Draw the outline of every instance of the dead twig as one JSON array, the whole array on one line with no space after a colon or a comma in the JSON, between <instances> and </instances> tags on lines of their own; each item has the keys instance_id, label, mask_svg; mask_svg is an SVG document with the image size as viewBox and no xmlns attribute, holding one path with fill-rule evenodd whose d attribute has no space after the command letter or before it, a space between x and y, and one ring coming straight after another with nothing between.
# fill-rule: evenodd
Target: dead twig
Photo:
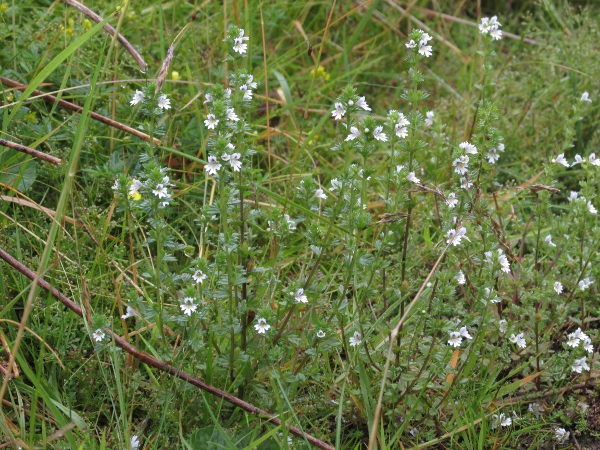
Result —
<instances>
[{"instance_id":1,"label":"dead twig","mask_svg":"<svg viewBox=\"0 0 600 450\"><path fill-rule=\"evenodd\" d=\"M59 166L62 162L62 160L58 158L34 149L14 142L3 139L0 139L0 145L25 153L29 155L46 161Z\"/></svg>"},{"instance_id":2,"label":"dead twig","mask_svg":"<svg viewBox=\"0 0 600 450\"><path fill-rule=\"evenodd\" d=\"M184 381L232 404L249 413L261 417L278 426L282 424L279 418L255 406L221 390L167 363L162 362L149 354L138 350L117 334L107 327L104 331L114 339L115 344L133 356L141 362L162 371L170 374ZM73 302L42 278L38 278L37 286L50 293L65 306L83 318L83 312L80 306ZM4 260L13 268L31 280L36 279L36 274L19 261L0 248L0 259ZM328 450L335 450L334 447L299 429L290 425L286 425L291 434L304 439L317 448Z\"/></svg>"}]
</instances>

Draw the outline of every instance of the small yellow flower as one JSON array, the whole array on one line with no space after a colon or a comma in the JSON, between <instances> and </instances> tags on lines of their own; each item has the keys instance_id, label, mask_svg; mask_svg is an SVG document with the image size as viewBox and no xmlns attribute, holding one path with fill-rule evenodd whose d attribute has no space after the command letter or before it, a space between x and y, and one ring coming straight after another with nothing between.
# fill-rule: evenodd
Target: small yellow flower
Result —
<instances>
[{"instance_id":1,"label":"small yellow flower","mask_svg":"<svg viewBox=\"0 0 600 450\"><path fill-rule=\"evenodd\" d=\"M69 18L67 22L69 26L69 27L73 27L75 23L74 19L73 18Z\"/></svg>"},{"instance_id":2,"label":"small yellow flower","mask_svg":"<svg viewBox=\"0 0 600 450\"><path fill-rule=\"evenodd\" d=\"M6 97L7 101L9 102L13 102L14 100L14 95L11 93L9 93Z\"/></svg>"},{"instance_id":3,"label":"small yellow flower","mask_svg":"<svg viewBox=\"0 0 600 450\"><path fill-rule=\"evenodd\" d=\"M10 6L6 5L8 4L3 2L3 3L0 4L0 14L5 14L9 7Z\"/></svg>"},{"instance_id":4,"label":"small yellow flower","mask_svg":"<svg viewBox=\"0 0 600 450\"><path fill-rule=\"evenodd\" d=\"M72 34L74 30L71 26L68 26L65 30L65 34L67 38L71 37Z\"/></svg>"},{"instance_id":5,"label":"small yellow flower","mask_svg":"<svg viewBox=\"0 0 600 450\"><path fill-rule=\"evenodd\" d=\"M313 77L315 76L319 76L324 79L327 80L330 78L330 74L326 72L325 68L323 66L319 66L316 70L314 69L311 70L310 73Z\"/></svg>"},{"instance_id":6,"label":"small yellow flower","mask_svg":"<svg viewBox=\"0 0 600 450\"><path fill-rule=\"evenodd\" d=\"M139 201L141 198L142 197L140 193L138 192L137 192L128 195L130 196L127 196L135 201Z\"/></svg>"},{"instance_id":7,"label":"small yellow flower","mask_svg":"<svg viewBox=\"0 0 600 450\"><path fill-rule=\"evenodd\" d=\"M33 123L37 122L37 120L36 113L34 112L29 112L26 117L26 121L29 123Z\"/></svg>"},{"instance_id":8,"label":"small yellow flower","mask_svg":"<svg viewBox=\"0 0 600 450\"><path fill-rule=\"evenodd\" d=\"M176 81L181 79L180 73L176 71L172 71L171 76L172 80Z\"/></svg>"},{"instance_id":9,"label":"small yellow flower","mask_svg":"<svg viewBox=\"0 0 600 450\"><path fill-rule=\"evenodd\" d=\"M92 24L90 20L89 19L85 19L83 22L83 24L86 30L90 30L92 26Z\"/></svg>"}]
</instances>

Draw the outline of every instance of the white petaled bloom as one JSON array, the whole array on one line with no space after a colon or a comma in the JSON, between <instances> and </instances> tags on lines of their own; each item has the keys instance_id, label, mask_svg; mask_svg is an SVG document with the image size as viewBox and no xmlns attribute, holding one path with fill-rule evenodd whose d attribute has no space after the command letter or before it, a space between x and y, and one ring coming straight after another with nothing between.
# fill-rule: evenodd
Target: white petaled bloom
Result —
<instances>
[{"instance_id":1,"label":"white petaled bloom","mask_svg":"<svg viewBox=\"0 0 600 450\"><path fill-rule=\"evenodd\" d=\"M512 420L509 415L504 415L503 413L501 414L500 415L500 425L504 427L510 426L512 424Z\"/></svg>"},{"instance_id":2,"label":"white petaled bloom","mask_svg":"<svg viewBox=\"0 0 600 450\"><path fill-rule=\"evenodd\" d=\"M407 177L407 180L412 182L416 184L420 184L420 179L416 177L414 172L410 172Z\"/></svg>"},{"instance_id":3,"label":"white petaled bloom","mask_svg":"<svg viewBox=\"0 0 600 450\"><path fill-rule=\"evenodd\" d=\"M252 89L256 89L257 87L257 83L253 81L253 75L248 75L246 80L246 84Z\"/></svg>"},{"instance_id":4,"label":"white petaled bloom","mask_svg":"<svg viewBox=\"0 0 600 450\"><path fill-rule=\"evenodd\" d=\"M453 193L449 193L445 201L448 207L453 208L458 204L458 199L456 198L456 194L452 192Z\"/></svg>"},{"instance_id":5,"label":"white petaled bloom","mask_svg":"<svg viewBox=\"0 0 600 450\"><path fill-rule=\"evenodd\" d=\"M430 57L432 54L432 46L428 45L426 41L422 40L419 43L418 53L426 57Z\"/></svg>"},{"instance_id":6,"label":"white petaled bloom","mask_svg":"<svg viewBox=\"0 0 600 450\"><path fill-rule=\"evenodd\" d=\"M375 139L380 141L385 142L388 140L387 136L384 132L383 134L383 126L379 126L375 128L373 132L373 135Z\"/></svg>"},{"instance_id":7,"label":"white petaled bloom","mask_svg":"<svg viewBox=\"0 0 600 450\"><path fill-rule=\"evenodd\" d=\"M552 240L552 236L550 234L546 236L545 239L544 239L547 244L551 246L556 247L556 243L555 245Z\"/></svg>"},{"instance_id":8,"label":"white petaled bloom","mask_svg":"<svg viewBox=\"0 0 600 450\"><path fill-rule=\"evenodd\" d=\"M228 89L225 89L224 97L227 99L230 99L232 93L232 89L230 88L226 88Z\"/></svg>"},{"instance_id":9,"label":"white petaled bloom","mask_svg":"<svg viewBox=\"0 0 600 450\"><path fill-rule=\"evenodd\" d=\"M586 361L587 357L583 357L579 359L575 359L575 360L572 366L572 371L578 373L582 373L582 370L590 371L590 366L588 365Z\"/></svg>"},{"instance_id":10,"label":"white petaled bloom","mask_svg":"<svg viewBox=\"0 0 600 450\"><path fill-rule=\"evenodd\" d=\"M586 336L584 340L583 338L583 347L585 351L589 353L593 353L594 351L593 345L591 344L591 340L590 338Z\"/></svg>"},{"instance_id":11,"label":"white petaled bloom","mask_svg":"<svg viewBox=\"0 0 600 450\"><path fill-rule=\"evenodd\" d=\"M563 286L561 282L560 281L556 281L553 288L554 290L557 294L561 294L563 290Z\"/></svg>"},{"instance_id":12,"label":"white petaled bloom","mask_svg":"<svg viewBox=\"0 0 600 450\"><path fill-rule=\"evenodd\" d=\"M510 264L507 258L504 254L500 254L502 255L499 255L498 260L499 263L503 272L508 273L510 272Z\"/></svg>"},{"instance_id":13,"label":"white petaled bloom","mask_svg":"<svg viewBox=\"0 0 600 450\"><path fill-rule=\"evenodd\" d=\"M102 329L96 329L92 334L93 339L97 342L100 342L104 340L105 336L105 334Z\"/></svg>"},{"instance_id":14,"label":"white petaled bloom","mask_svg":"<svg viewBox=\"0 0 600 450\"><path fill-rule=\"evenodd\" d=\"M570 167L570 165L564 156L564 153L560 153L556 158L551 161L558 164L560 164L566 167Z\"/></svg>"},{"instance_id":15,"label":"white petaled bloom","mask_svg":"<svg viewBox=\"0 0 600 450\"><path fill-rule=\"evenodd\" d=\"M334 105L334 109L332 113L332 117L333 116L335 120L341 120L345 114L347 112L346 111L342 103L338 102L337 101Z\"/></svg>"},{"instance_id":16,"label":"white petaled bloom","mask_svg":"<svg viewBox=\"0 0 600 450\"><path fill-rule=\"evenodd\" d=\"M349 339L350 346L357 346L361 344L361 334L358 332L354 332L354 335L351 337Z\"/></svg>"},{"instance_id":17,"label":"white petaled bloom","mask_svg":"<svg viewBox=\"0 0 600 450\"><path fill-rule=\"evenodd\" d=\"M466 278L463 272L461 271L459 271L457 275L455 277L456 280L459 285L464 285L466 282Z\"/></svg>"},{"instance_id":18,"label":"white petaled bloom","mask_svg":"<svg viewBox=\"0 0 600 450\"><path fill-rule=\"evenodd\" d=\"M487 34L489 33L491 37L495 40L499 40L502 36L502 31L498 28L502 25L497 21L497 16L493 16L492 18L482 18L482 21L479 25L480 32L483 34Z\"/></svg>"},{"instance_id":19,"label":"white petaled bloom","mask_svg":"<svg viewBox=\"0 0 600 450\"><path fill-rule=\"evenodd\" d=\"M468 142L463 142L458 146L462 149L465 150L465 153L470 154L478 154L477 149L475 145L471 144Z\"/></svg>"},{"instance_id":20,"label":"white petaled bloom","mask_svg":"<svg viewBox=\"0 0 600 450\"><path fill-rule=\"evenodd\" d=\"M185 316L186 315L191 316L191 314L197 310L197 305L194 304L193 299L194 298L189 297L185 297L180 305L180 307Z\"/></svg>"},{"instance_id":21,"label":"white petaled bloom","mask_svg":"<svg viewBox=\"0 0 600 450\"><path fill-rule=\"evenodd\" d=\"M232 168L235 172L239 172L241 170L242 164L240 160L242 154L238 153L234 153L230 155L229 156L229 162Z\"/></svg>"},{"instance_id":22,"label":"white petaled bloom","mask_svg":"<svg viewBox=\"0 0 600 450\"><path fill-rule=\"evenodd\" d=\"M204 100L203 104L209 103L214 101L213 97L211 93L206 93L205 96L205 102Z\"/></svg>"},{"instance_id":23,"label":"white petaled bloom","mask_svg":"<svg viewBox=\"0 0 600 450\"><path fill-rule=\"evenodd\" d=\"M404 127L410 125L410 122L403 113L399 113L398 121L397 124L402 127Z\"/></svg>"},{"instance_id":24,"label":"white petaled bloom","mask_svg":"<svg viewBox=\"0 0 600 450\"><path fill-rule=\"evenodd\" d=\"M244 93L243 98L245 100L252 100L252 94L253 96L252 90L247 87L246 85L241 85L243 86L240 86L239 90Z\"/></svg>"},{"instance_id":25,"label":"white petaled bloom","mask_svg":"<svg viewBox=\"0 0 600 450\"><path fill-rule=\"evenodd\" d=\"M507 330L507 320L505 319L503 319L499 321L499 331L503 333L505 333Z\"/></svg>"},{"instance_id":26,"label":"white petaled bloom","mask_svg":"<svg viewBox=\"0 0 600 450\"><path fill-rule=\"evenodd\" d=\"M164 185L159 183L159 185L158 183L153 191L152 191L154 195L156 195L159 199L164 198L170 198L170 194L168 193L167 189Z\"/></svg>"},{"instance_id":27,"label":"white petaled bloom","mask_svg":"<svg viewBox=\"0 0 600 450\"><path fill-rule=\"evenodd\" d=\"M207 275L202 272L204 271L200 270L196 270L192 276L192 278L197 284L201 284L207 279Z\"/></svg>"},{"instance_id":28,"label":"white petaled bloom","mask_svg":"<svg viewBox=\"0 0 600 450\"><path fill-rule=\"evenodd\" d=\"M245 54L247 50L248 45L243 42L243 38L235 38L234 41L233 50L238 53L241 54Z\"/></svg>"},{"instance_id":29,"label":"white petaled bloom","mask_svg":"<svg viewBox=\"0 0 600 450\"><path fill-rule=\"evenodd\" d=\"M580 101L592 102L591 97L590 99L589 94L586 90L582 95Z\"/></svg>"},{"instance_id":30,"label":"white petaled bloom","mask_svg":"<svg viewBox=\"0 0 600 450\"><path fill-rule=\"evenodd\" d=\"M565 443L568 439L571 433L567 431L563 428L557 428L555 431L554 437L557 442L563 444L561 443Z\"/></svg>"},{"instance_id":31,"label":"white petaled bloom","mask_svg":"<svg viewBox=\"0 0 600 450\"><path fill-rule=\"evenodd\" d=\"M576 165L585 162L585 159L583 158L578 154L575 155L575 161L571 164L571 168L572 167Z\"/></svg>"},{"instance_id":32,"label":"white petaled bloom","mask_svg":"<svg viewBox=\"0 0 600 450\"><path fill-rule=\"evenodd\" d=\"M469 333L466 327L467 326L462 326L464 327L460 328L459 333L461 336L467 339L472 339L472 337Z\"/></svg>"},{"instance_id":33,"label":"white petaled bloom","mask_svg":"<svg viewBox=\"0 0 600 450\"><path fill-rule=\"evenodd\" d=\"M351 127L350 130L350 134L346 137L345 141L348 141L353 140L359 137L360 133L360 131L355 127Z\"/></svg>"},{"instance_id":34,"label":"white petaled bloom","mask_svg":"<svg viewBox=\"0 0 600 450\"><path fill-rule=\"evenodd\" d=\"M473 185L471 181L465 177L461 177L460 180L462 190L463 189L468 189L472 187Z\"/></svg>"},{"instance_id":35,"label":"white petaled bloom","mask_svg":"<svg viewBox=\"0 0 600 450\"><path fill-rule=\"evenodd\" d=\"M208 163L205 167L206 172L207 171L208 175L213 175L213 176L217 174L217 171L221 169L222 165L220 164L215 156L209 156L208 159Z\"/></svg>"},{"instance_id":36,"label":"white petaled bloom","mask_svg":"<svg viewBox=\"0 0 600 450\"><path fill-rule=\"evenodd\" d=\"M459 332L450 332L450 339L448 340L448 344L454 347L458 347L460 346L462 342L462 338Z\"/></svg>"},{"instance_id":37,"label":"white petaled bloom","mask_svg":"<svg viewBox=\"0 0 600 450\"><path fill-rule=\"evenodd\" d=\"M432 111L427 111L426 114L425 124L428 126L432 126L433 125L434 117L434 112Z\"/></svg>"},{"instance_id":38,"label":"white petaled bloom","mask_svg":"<svg viewBox=\"0 0 600 450\"><path fill-rule=\"evenodd\" d=\"M250 37L244 36L245 32L244 29L239 29L239 34L237 39L241 40L242 41L248 41Z\"/></svg>"},{"instance_id":39,"label":"white petaled bloom","mask_svg":"<svg viewBox=\"0 0 600 450\"><path fill-rule=\"evenodd\" d=\"M133 106L139 103L143 103L145 99L145 95L142 91L138 90L136 90L134 95L131 101L130 100L130 105Z\"/></svg>"},{"instance_id":40,"label":"white petaled bloom","mask_svg":"<svg viewBox=\"0 0 600 450\"><path fill-rule=\"evenodd\" d=\"M491 147L486 155L486 157L487 159L490 164L494 164L498 161L500 156L498 153L496 148L495 147Z\"/></svg>"},{"instance_id":41,"label":"white petaled bloom","mask_svg":"<svg viewBox=\"0 0 600 450\"><path fill-rule=\"evenodd\" d=\"M322 338L325 337L326 333L322 330L318 330L318 332L316 334L318 338Z\"/></svg>"},{"instance_id":42,"label":"white petaled bloom","mask_svg":"<svg viewBox=\"0 0 600 450\"><path fill-rule=\"evenodd\" d=\"M594 206L590 200L589 202L587 202L588 211L592 214L597 214L597 210Z\"/></svg>"},{"instance_id":43,"label":"white petaled bloom","mask_svg":"<svg viewBox=\"0 0 600 450\"><path fill-rule=\"evenodd\" d=\"M511 343L515 344L519 347L524 349L525 347L526 349L526 342L524 338L524 333L520 333L516 335L512 334L510 338L509 339Z\"/></svg>"},{"instance_id":44,"label":"white petaled bloom","mask_svg":"<svg viewBox=\"0 0 600 450\"><path fill-rule=\"evenodd\" d=\"M399 123L396 123L394 129L395 127L395 133L397 137L405 139L408 135L408 130L407 126L404 126Z\"/></svg>"},{"instance_id":45,"label":"white petaled bloom","mask_svg":"<svg viewBox=\"0 0 600 450\"><path fill-rule=\"evenodd\" d=\"M578 334L576 333L571 333L567 335L567 340L566 344L571 347L573 348L578 347L580 343L580 339Z\"/></svg>"},{"instance_id":46,"label":"white petaled bloom","mask_svg":"<svg viewBox=\"0 0 600 450\"><path fill-rule=\"evenodd\" d=\"M413 40L411 40L405 44L406 47L410 49L415 48L417 45L415 41Z\"/></svg>"},{"instance_id":47,"label":"white petaled bloom","mask_svg":"<svg viewBox=\"0 0 600 450\"><path fill-rule=\"evenodd\" d=\"M163 94L158 97L157 102L157 106L161 109L167 110L171 108L170 101L170 99L164 94Z\"/></svg>"},{"instance_id":48,"label":"white petaled bloom","mask_svg":"<svg viewBox=\"0 0 600 450\"><path fill-rule=\"evenodd\" d=\"M307 297L304 293L304 289L300 288L295 292L294 297L297 303L308 303L308 301Z\"/></svg>"},{"instance_id":49,"label":"white petaled bloom","mask_svg":"<svg viewBox=\"0 0 600 450\"><path fill-rule=\"evenodd\" d=\"M465 227L460 227L458 230L452 229L447 232L447 243L451 244L454 246L456 246L460 244L463 238L467 240L467 241L471 241L470 240L466 235L467 231Z\"/></svg>"},{"instance_id":50,"label":"white petaled bloom","mask_svg":"<svg viewBox=\"0 0 600 450\"><path fill-rule=\"evenodd\" d=\"M363 97L359 97L358 101L356 102L356 106L362 108L362 109L367 111L371 111L371 109L368 105L366 101L364 95Z\"/></svg>"},{"instance_id":51,"label":"white petaled bloom","mask_svg":"<svg viewBox=\"0 0 600 450\"><path fill-rule=\"evenodd\" d=\"M397 165L396 168L396 172L399 173L404 169L404 165Z\"/></svg>"},{"instance_id":52,"label":"white petaled bloom","mask_svg":"<svg viewBox=\"0 0 600 450\"><path fill-rule=\"evenodd\" d=\"M595 153L591 153L588 158L589 163L595 166L600 166L600 158L596 158L596 157Z\"/></svg>"},{"instance_id":53,"label":"white petaled bloom","mask_svg":"<svg viewBox=\"0 0 600 450\"><path fill-rule=\"evenodd\" d=\"M323 200L327 198L327 196L324 192L323 189L320 188L315 191L314 197L321 199L323 199Z\"/></svg>"},{"instance_id":54,"label":"white petaled bloom","mask_svg":"<svg viewBox=\"0 0 600 450\"><path fill-rule=\"evenodd\" d=\"M119 180L115 180L115 181L112 187L110 188L114 190L119 190L120 187Z\"/></svg>"},{"instance_id":55,"label":"white petaled bloom","mask_svg":"<svg viewBox=\"0 0 600 450\"><path fill-rule=\"evenodd\" d=\"M131 439L130 443L131 447L131 450L136 450L138 449L140 444L139 437L136 435L134 435Z\"/></svg>"},{"instance_id":56,"label":"white petaled bloom","mask_svg":"<svg viewBox=\"0 0 600 450\"><path fill-rule=\"evenodd\" d=\"M136 194L138 194L140 190L143 186L143 184L140 180L134 179L132 179L131 184L129 190L129 196L132 197Z\"/></svg>"},{"instance_id":57,"label":"white petaled bloom","mask_svg":"<svg viewBox=\"0 0 600 450\"><path fill-rule=\"evenodd\" d=\"M528 411L535 414L537 416L539 416L539 413L544 411L543 407L538 404L537 402L533 402L528 405Z\"/></svg>"},{"instance_id":58,"label":"white petaled bloom","mask_svg":"<svg viewBox=\"0 0 600 450\"><path fill-rule=\"evenodd\" d=\"M492 255L493 257L493 252L491 251L488 251L484 252L484 262L493 264Z\"/></svg>"},{"instance_id":59,"label":"white petaled bloom","mask_svg":"<svg viewBox=\"0 0 600 450\"><path fill-rule=\"evenodd\" d=\"M126 312L125 314L121 315L121 318L125 320L132 317L136 316L137 314L136 312L131 306L127 305Z\"/></svg>"},{"instance_id":60,"label":"white petaled bloom","mask_svg":"<svg viewBox=\"0 0 600 450\"><path fill-rule=\"evenodd\" d=\"M331 180L331 186L330 190L333 191L337 190L342 188L342 183L337 179L335 178Z\"/></svg>"},{"instance_id":61,"label":"white petaled bloom","mask_svg":"<svg viewBox=\"0 0 600 450\"><path fill-rule=\"evenodd\" d=\"M455 167L455 171L457 174L464 175L468 170L469 157L467 155L463 155L458 158L454 160L452 165Z\"/></svg>"},{"instance_id":62,"label":"white petaled bloom","mask_svg":"<svg viewBox=\"0 0 600 450\"><path fill-rule=\"evenodd\" d=\"M209 129L215 129L216 126L219 122L218 118L217 120L214 114L209 114L208 113L207 118L204 122L206 127Z\"/></svg>"},{"instance_id":63,"label":"white petaled bloom","mask_svg":"<svg viewBox=\"0 0 600 450\"><path fill-rule=\"evenodd\" d=\"M570 202L574 201L578 199L578 193L574 191L570 191L570 196L569 194L568 201Z\"/></svg>"},{"instance_id":64,"label":"white petaled bloom","mask_svg":"<svg viewBox=\"0 0 600 450\"><path fill-rule=\"evenodd\" d=\"M593 285L593 281L591 281L589 277L585 277L587 278L582 279L578 284L581 290L586 290L592 283Z\"/></svg>"},{"instance_id":65,"label":"white petaled bloom","mask_svg":"<svg viewBox=\"0 0 600 450\"><path fill-rule=\"evenodd\" d=\"M231 121L236 122L240 119L239 118L236 114L233 108L230 108L226 110L226 112L227 118Z\"/></svg>"},{"instance_id":66,"label":"white petaled bloom","mask_svg":"<svg viewBox=\"0 0 600 450\"><path fill-rule=\"evenodd\" d=\"M288 214L284 214L284 219L286 222L288 226L289 230L296 230L296 224L294 220L292 220Z\"/></svg>"},{"instance_id":67,"label":"white petaled bloom","mask_svg":"<svg viewBox=\"0 0 600 450\"><path fill-rule=\"evenodd\" d=\"M271 326L267 324L266 319L262 318L258 318L257 320L257 324L254 325L255 330L260 334L265 334L271 327Z\"/></svg>"}]
</instances>

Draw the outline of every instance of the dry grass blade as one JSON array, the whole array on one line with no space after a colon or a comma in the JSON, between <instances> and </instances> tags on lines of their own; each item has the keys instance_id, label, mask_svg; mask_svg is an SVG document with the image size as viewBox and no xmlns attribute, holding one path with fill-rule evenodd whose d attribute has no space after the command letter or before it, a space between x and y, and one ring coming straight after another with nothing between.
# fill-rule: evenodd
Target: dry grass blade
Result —
<instances>
[{"instance_id":1,"label":"dry grass blade","mask_svg":"<svg viewBox=\"0 0 600 450\"><path fill-rule=\"evenodd\" d=\"M151 137L147 134L102 115L92 112L91 111L90 117L98 121L140 138L140 139L150 143ZM84 110L79 106L64 100L59 100L54 96L45 93L35 89L32 94L46 101L54 103L58 102L60 106L66 109L80 113ZM0 77L0 82L5 85L23 91L27 89L27 85L19 83L5 77ZM161 145L161 141L155 137L153 142L157 145Z\"/></svg>"},{"instance_id":2,"label":"dry grass blade","mask_svg":"<svg viewBox=\"0 0 600 450\"><path fill-rule=\"evenodd\" d=\"M190 22L179 32L168 49L167 53L160 70L157 78L156 85L155 94L157 94L161 89L168 74L168 70L171 64L174 54L175 47L177 43L180 39L184 32L190 27L192 23Z\"/></svg>"},{"instance_id":3,"label":"dry grass blade","mask_svg":"<svg viewBox=\"0 0 600 450\"><path fill-rule=\"evenodd\" d=\"M0 139L0 145L22 152L34 157L41 159L56 165L60 165L62 162L62 160L56 157L47 154L29 147L9 141L4 139Z\"/></svg>"},{"instance_id":4,"label":"dry grass blade","mask_svg":"<svg viewBox=\"0 0 600 450\"><path fill-rule=\"evenodd\" d=\"M129 42L126 38L119 33L117 35L117 39L136 61L141 70L145 72L148 66L141 55L137 51ZM77 9L97 23L101 23L104 19L84 5L74 0L63 0L63 2ZM104 28L111 36L115 36L116 30L108 23L103 26Z\"/></svg>"}]
</instances>

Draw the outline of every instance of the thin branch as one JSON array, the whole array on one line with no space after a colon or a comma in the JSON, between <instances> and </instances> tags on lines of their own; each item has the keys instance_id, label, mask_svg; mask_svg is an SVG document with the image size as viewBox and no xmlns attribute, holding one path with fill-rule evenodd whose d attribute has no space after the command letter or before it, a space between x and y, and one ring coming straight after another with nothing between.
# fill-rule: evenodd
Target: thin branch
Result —
<instances>
[{"instance_id":1,"label":"thin branch","mask_svg":"<svg viewBox=\"0 0 600 450\"><path fill-rule=\"evenodd\" d=\"M50 155L29 147L3 139L0 139L0 145L6 147L25 153L29 155L46 161L59 166L62 162L62 160L56 157Z\"/></svg>"},{"instance_id":2,"label":"thin branch","mask_svg":"<svg viewBox=\"0 0 600 450\"><path fill-rule=\"evenodd\" d=\"M143 72L147 70L148 66L141 55L137 51L129 42L126 38L119 33L117 39L136 61ZM77 9L97 23L101 23L104 19L84 5L74 0L62 0L67 4ZM103 28L112 36L115 36L116 31L110 24L106 23Z\"/></svg>"},{"instance_id":3,"label":"thin branch","mask_svg":"<svg viewBox=\"0 0 600 450\"><path fill-rule=\"evenodd\" d=\"M96 120L138 137L146 142L150 142L151 138L150 136L133 128L94 112L90 112L90 117ZM84 110L79 106L64 100L59 100L55 97L38 90L34 90L32 94L46 101L59 104L63 108L80 113ZM5 85L21 91L24 91L28 86L4 77L0 77L0 82ZM157 145L161 145L161 140L154 138L154 143Z\"/></svg>"},{"instance_id":4,"label":"thin branch","mask_svg":"<svg viewBox=\"0 0 600 450\"><path fill-rule=\"evenodd\" d=\"M251 414L257 415L278 426L282 424L281 420L274 415L262 410L255 406L221 390L167 363L162 362L149 354L138 350L117 334L107 327L104 331L112 337L116 345L142 362L161 371L166 372L184 381L230 403ZM80 306L72 301L43 279L39 278L37 284L41 288L50 293L65 306L83 318L83 312ZM35 280L36 274L19 261L0 248L0 257L16 270L31 280ZM300 438L306 439L309 443L318 448L328 450L335 450L334 447L295 427L286 425L291 433Z\"/></svg>"}]
</instances>

